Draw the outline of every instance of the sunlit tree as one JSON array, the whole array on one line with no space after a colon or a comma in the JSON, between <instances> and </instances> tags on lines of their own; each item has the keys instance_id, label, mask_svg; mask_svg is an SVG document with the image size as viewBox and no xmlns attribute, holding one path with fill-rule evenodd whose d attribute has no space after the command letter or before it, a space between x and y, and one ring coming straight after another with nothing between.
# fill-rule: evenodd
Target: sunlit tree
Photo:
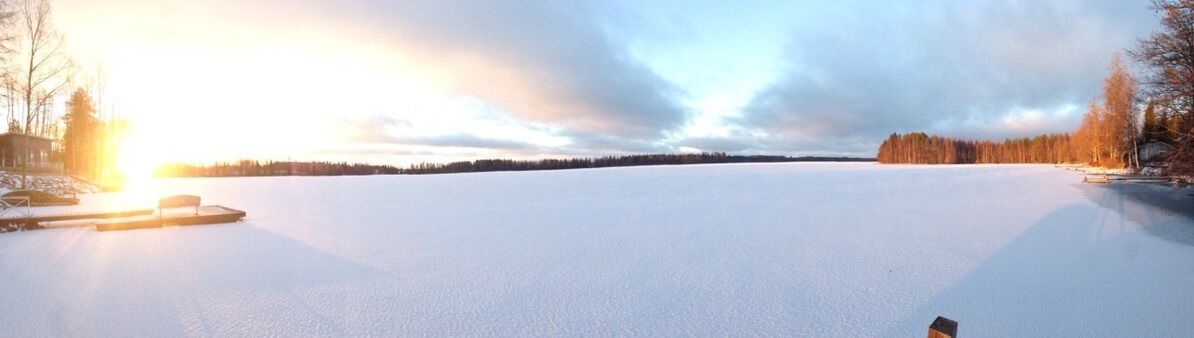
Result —
<instances>
[{"instance_id":1,"label":"sunlit tree","mask_svg":"<svg viewBox=\"0 0 1194 338\"><path fill-rule=\"evenodd\" d=\"M1136 85L1135 80L1125 67L1120 58L1117 54L1113 59L1110 68L1110 74L1104 79L1103 98L1103 144L1108 155L1103 164L1114 167L1120 167L1131 164L1129 160L1135 152L1136 140L1139 136L1138 113L1136 107Z\"/></svg>"},{"instance_id":2,"label":"sunlit tree","mask_svg":"<svg viewBox=\"0 0 1194 338\"><path fill-rule=\"evenodd\" d=\"M100 153L101 138L99 134L100 128L99 123L94 115L95 109L89 94L86 90L79 88L74 91L67 103L67 114L63 117L66 127L63 137L64 149L63 157L65 169L76 174L84 174L94 178L94 169L95 159Z\"/></svg>"}]
</instances>

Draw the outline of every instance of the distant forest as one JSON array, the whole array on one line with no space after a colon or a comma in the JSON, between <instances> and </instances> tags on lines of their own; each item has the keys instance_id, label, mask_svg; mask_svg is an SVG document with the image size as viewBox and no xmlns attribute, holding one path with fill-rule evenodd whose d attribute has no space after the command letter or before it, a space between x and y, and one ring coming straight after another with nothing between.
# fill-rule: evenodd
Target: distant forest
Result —
<instances>
[{"instance_id":1,"label":"distant forest","mask_svg":"<svg viewBox=\"0 0 1194 338\"><path fill-rule=\"evenodd\" d=\"M164 177L221 177L244 176L330 176L353 175L398 174L403 170L394 166L339 162L258 161L250 160L242 160L234 162L222 162L209 165L177 164L169 164L163 165L155 172L155 176Z\"/></svg>"},{"instance_id":2,"label":"distant forest","mask_svg":"<svg viewBox=\"0 0 1194 338\"><path fill-rule=\"evenodd\" d=\"M730 155L721 152L693 154L663 154L612 156L588 158L525 160L491 159L453 162L444 164L430 163L414 164L406 168L384 165L357 164L326 162L269 161L265 162L248 160L208 165L172 164L161 166L155 174L162 177L217 177L240 176L321 176L395 174L436 174L505 171L552 170L657 165L772 162L867 162L876 160L871 158L829 157L799 157L756 155Z\"/></svg>"},{"instance_id":3,"label":"distant forest","mask_svg":"<svg viewBox=\"0 0 1194 338\"><path fill-rule=\"evenodd\" d=\"M877 159L881 163L951 164L1000 163L1077 163L1077 157L1071 147L1071 137L1067 134L1040 135L1034 138L1009 139L1002 142L962 140L929 135L919 132L902 135L893 134L881 144Z\"/></svg>"},{"instance_id":4,"label":"distant forest","mask_svg":"<svg viewBox=\"0 0 1194 338\"><path fill-rule=\"evenodd\" d=\"M404 170L403 174L426 174L505 171L551 170L656 165L732 163L769 162L818 162L841 161L875 161L869 158L829 157L799 157L756 155L729 155L723 152L687 154L660 154L617 156L609 156L594 158L553 159L533 160L487 160L465 161L442 164L415 164Z\"/></svg>"}]
</instances>

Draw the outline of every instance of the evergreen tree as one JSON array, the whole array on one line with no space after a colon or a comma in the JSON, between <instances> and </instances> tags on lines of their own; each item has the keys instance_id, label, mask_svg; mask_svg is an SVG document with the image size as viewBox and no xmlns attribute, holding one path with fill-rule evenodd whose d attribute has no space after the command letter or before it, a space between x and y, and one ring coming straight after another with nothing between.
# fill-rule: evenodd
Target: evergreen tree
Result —
<instances>
[{"instance_id":1,"label":"evergreen tree","mask_svg":"<svg viewBox=\"0 0 1194 338\"><path fill-rule=\"evenodd\" d=\"M64 166L69 172L94 176L94 170L93 165L95 158L98 154L100 144L98 135L99 124L94 115L95 110L90 96L86 90L79 88L73 92L67 104L67 114L63 117L66 127L63 137L64 149Z\"/></svg>"}]
</instances>

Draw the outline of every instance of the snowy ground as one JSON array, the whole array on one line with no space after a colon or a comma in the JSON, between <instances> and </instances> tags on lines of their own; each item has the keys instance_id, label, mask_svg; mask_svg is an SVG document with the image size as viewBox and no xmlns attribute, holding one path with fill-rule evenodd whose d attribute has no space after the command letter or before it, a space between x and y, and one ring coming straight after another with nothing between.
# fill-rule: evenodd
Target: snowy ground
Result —
<instances>
[{"instance_id":1,"label":"snowy ground","mask_svg":"<svg viewBox=\"0 0 1194 338\"><path fill-rule=\"evenodd\" d=\"M13 172L0 171L0 194L6 193L13 190L39 190L49 192L61 196L71 196L77 193L89 193L102 191L94 185L80 181L68 176L48 174L33 174L25 175L24 179L26 183L22 185L22 174Z\"/></svg>"},{"instance_id":2,"label":"snowy ground","mask_svg":"<svg viewBox=\"0 0 1194 338\"><path fill-rule=\"evenodd\" d=\"M1081 185L1081 174L1048 166L900 166L869 164L798 163L618 168L568 171L411 176L190 179L164 181L162 192L200 193L205 201L248 210L245 223L101 233L87 228L63 228L0 235L0 336L496 335L591 335L678 336L739 335L919 337L937 314L958 320L962 336L1182 336L1194 331L1194 203L1186 193L1138 185ZM85 196L84 205L111 203L118 195Z\"/></svg>"}]
</instances>

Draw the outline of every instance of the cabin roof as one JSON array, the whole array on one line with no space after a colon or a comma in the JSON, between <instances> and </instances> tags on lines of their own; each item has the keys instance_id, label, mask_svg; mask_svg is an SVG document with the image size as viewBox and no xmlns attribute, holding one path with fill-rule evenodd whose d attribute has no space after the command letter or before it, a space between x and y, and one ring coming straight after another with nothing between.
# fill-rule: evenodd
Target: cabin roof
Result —
<instances>
[{"instance_id":1,"label":"cabin roof","mask_svg":"<svg viewBox=\"0 0 1194 338\"><path fill-rule=\"evenodd\" d=\"M19 133L5 132L0 134L0 138L7 137L25 137L39 139L54 142L55 140L50 138L33 135L28 135Z\"/></svg>"}]
</instances>

